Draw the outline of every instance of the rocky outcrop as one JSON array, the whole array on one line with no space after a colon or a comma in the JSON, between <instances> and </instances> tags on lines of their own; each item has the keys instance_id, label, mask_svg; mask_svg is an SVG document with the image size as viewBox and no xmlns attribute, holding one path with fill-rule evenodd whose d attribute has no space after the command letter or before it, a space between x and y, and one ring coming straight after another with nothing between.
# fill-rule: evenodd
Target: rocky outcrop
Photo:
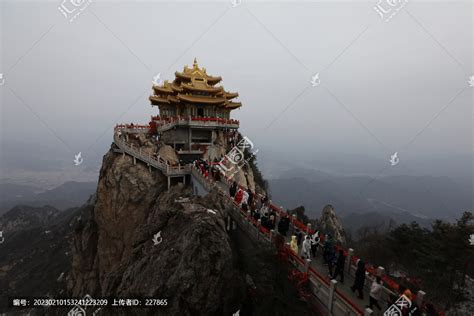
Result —
<instances>
[{"instance_id":1,"label":"rocky outcrop","mask_svg":"<svg viewBox=\"0 0 474 316\"><path fill-rule=\"evenodd\" d=\"M174 315L222 315L234 312L244 285L239 272L233 264L233 253L229 237L225 230L224 217L219 209L207 210L215 202L216 196L210 196L206 199L193 198L190 191L179 184L160 196L146 223L137 230L133 257L129 259L123 272L112 284L118 285L103 289L107 293L116 293L121 296L136 293L153 297L167 296L170 300L168 311ZM151 238L160 231L160 243L156 245Z\"/></svg>"},{"instance_id":2,"label":"rocky outcrop","mask_svg":"<svg viewBox=\"0 0 474 316\"><path fill-rule=\"evenodd\" d=\"M455 304L450 309L446 311L446 315L452 315L463 316L474 315L474 279L466 275L465 280L463 291L463 296L464 300Z\"/></svg>"},{"instance_id":3,"label":"rocky outcrop","mask_svg":"<svg viewBox=\"0 0 474 316\"><path fill-rule=\"evenodd\" d=\"M223 168L225 176L235 181L240 185L244 187L249 188L254 192L257 188L259 193L263 193L263 190L257 187L254 178L253 172L249 165L241 163L239 164L234 164L228 160L223 163Z\"/></svg>"},{"instance_id":4,"label":"rocky outcrop","mask_svg":"<svg viewBox=\"0 0 474 316\"><path fill-rule=\"evenodd\" d=\"M161 157L172 164L177 164L179 161L179 159L175 151L171 146L167 145L162 145L164 146L161 146L159 151L158 153L160 156Z\"/></svg>"},{"instance_id":5,"label":"rocky outcrop","mask_svg":"<svg viewBox=\"0 0 474 316\"><path fill-rule=\"evenodd\" d=\"M204 153L203 158L209 161L214 161L214 159L221 160L221 159L227 152L227 142L225 138L224 133L223 131L218 131L214 134L216 135L214 141L212 145L208 146L207 151Z\"/></svg>"},{"instance_id":6,"label":"rocky outcrop","mask_svg":"<svg viewBox=\"0 0 474 316\"><path fill-rule=\"evenodd\" d=\"M319 227L323 233L330 233L332 236L334 241L343 245L345 245L346 241L345 232L341 222L336 215L333 205L327 205L323 208L319 223Z\"/></svg>"},{"instance_id":7,"label":"rocky outcrop","mask_svg":"<svg viewBox=\"0 0 474 316\"><path fill-rule=\"evenodd\" d=\"M76 237L79 233L81 238L74 238L74 252L79 255L74 256L72 274L74 281L72 293L78 296L84 291L89 293L99 293L101 288L107 287L107 275L114 272L122 262L131 256L134 232L146 219L158 195L166 188L164 176L157 172L150 172L145 164L133 164L132 157L119 155L109 152L104 158L97 189L96 201L91 214L84 214L84 218L78 223Z\"/></svg>"},{"instance_id":8,"label":"rocky outcrop","mask_svg":"<svg viewBox=\"0 0 474 316\"><path fill-rule=\"evenodd\" d=\"M233 253L229 237L225 231L224 218L220 209L208 213L208 208L220 206L217 195L211 195L206 199L193 197L190 189L179 184L166 191L166 179L157 171L150 172L145 164L133 164L132 158L109 152L104 158L98 186L95 206L82 215L76 226L73 245L73 258L72 271L69 278L69 289L72 296L79 297L84 295L125 297L132 296L167 297L169 301L166 312L175 315L219 315L231 313L238 304L243 282L239 272L233 265ZM154 238L159 231L161 237Z\"/></svg>"}]
</instances>

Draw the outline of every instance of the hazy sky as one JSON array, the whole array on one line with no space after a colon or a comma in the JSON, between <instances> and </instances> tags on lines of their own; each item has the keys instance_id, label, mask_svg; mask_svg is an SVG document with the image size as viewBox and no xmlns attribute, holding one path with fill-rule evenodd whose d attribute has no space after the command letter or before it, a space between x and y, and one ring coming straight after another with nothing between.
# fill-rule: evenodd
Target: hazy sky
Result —
<instances>
[{"instance_id":1,"label":"hazy sky","mask_svg":"<svg viewBox=\"0 0 474 316\"><path fill-rule=\"evenodd\" d=\"M1 3L1 69L6 83L0 87L1 103L1 145L28 143L44 146L55 157L73 158L74 153L82 151L84 158L105 153L112 141L112 126L117 122L147 123L157 109L151 107L148 100L154 75L160 72L163 79L174 79L174 71L191 64L195 56L211 75L221 75L226 90L239 92L243 107L232 114L241 121L241 131L268 153L287 151L287 160L328 152L339 152L372 157L387 165L392 152L398 151L402 161L443 157L438 168L449 167L449 157L469 157L465 166L472 175L472 155L473 89L467 83L473 72L473 1L410 1L387 23L373 9L377 1L330 2L326 1L256 2L243 0L241 5L232 9L230 1L209 2L133 1L95 1L71 23L56 8L62 1L5 1ZM314 87L310 84L311 76L320 73L321 85Z\"/></svg>"}]
</instances>

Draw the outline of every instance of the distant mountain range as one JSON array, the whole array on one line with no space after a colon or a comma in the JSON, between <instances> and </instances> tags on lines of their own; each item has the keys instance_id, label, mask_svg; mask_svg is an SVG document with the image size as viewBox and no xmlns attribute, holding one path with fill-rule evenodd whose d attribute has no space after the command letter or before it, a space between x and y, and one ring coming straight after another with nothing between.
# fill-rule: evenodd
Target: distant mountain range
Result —
<instances>
[{"instance_id":1,"label":"distant mountain range","mask_svg":"<svg viewBox=\"0 0 474 316\"><path fill-rule=\"evenodd\" d=\"M337 176L316 170L300 168L296 168L283 172L278 179L269 180L269 185L273 200L285 207L293 208L304 204L308 216L314 218L319 216L324 205L331 204L335 207L336 213L342 219L345 226L356 228L364 225L386 223L391 219L398 223L416 221L423 225L428 226L432 220L437 218L449 220L453 220L459 217L463 211L472 209L472 200L470 189L463 187L448 177L416 176L387 176L379 178L374 178L367 176Z\"/></svg>"},{"instance_id":2,"label":"distant mountain range","mask_svg":"<svg viewBox=\"0 0 474 316\"><path fill-rule=\"evenodd\" d=\"M75 182L71 181L49 190L41 192L38 192L37 188L32 186L4 183L0 183L0 214L3 214L15 206L20 205L26 205L38 207L47 205L52 206L60 210L64 210L68 208L80 206L94 193L97 185L95 182Z\"/></svg>"},{"instance_id":3,"label":"distant mountain range","mask_svg":"<svg viewBox=\"0 0 474 316\"><path fill-rule=\"evenodd\" d=\"M2 286L2 295L0 295L0 313L5 311L8 296L14 296L20 293L33 296L65 296L66 278L71 265L70 237L72 230L72 220L78 213L78 207L62 211L49 206L41 207L17 206L0 216L0 226L2 230L4 241L1 246L0 259L0 282ZM91 206L82 206L86 208Z\"/></svg>"}]
</instances>

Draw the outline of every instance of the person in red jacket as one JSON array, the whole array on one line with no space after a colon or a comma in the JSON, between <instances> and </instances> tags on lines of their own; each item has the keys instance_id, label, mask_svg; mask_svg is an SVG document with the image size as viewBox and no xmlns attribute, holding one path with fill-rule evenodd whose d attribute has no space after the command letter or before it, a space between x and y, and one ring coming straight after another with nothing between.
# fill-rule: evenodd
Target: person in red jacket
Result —
<instances>
[{"instance_id":1,"label":"person in red jacket","mask_svg":"<svg viewBox=\"0 0 474 316\"><path fill-rule=\"evenodd\" d=\"M239 206L242 201L243 196L243 192L242 189L239 189L235 196L235 199L234 199L237 204L238 204Z\"/></svg>"}]
</instances>

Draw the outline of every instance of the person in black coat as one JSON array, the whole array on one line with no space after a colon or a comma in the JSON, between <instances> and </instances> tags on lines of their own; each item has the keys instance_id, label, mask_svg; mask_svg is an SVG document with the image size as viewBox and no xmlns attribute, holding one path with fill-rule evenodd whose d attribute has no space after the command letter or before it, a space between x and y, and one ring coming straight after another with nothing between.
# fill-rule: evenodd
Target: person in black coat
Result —
<instances>
[{"instance_id":1,"label":"person in black coat","mask_svg":"<svg viewBox=\"0 0 474 316\"><path fill-rule=\"evenodd\" d=\"M289 230L290 226L290 220L288 216L287 215L284 219L284 235L286 236Z\"/></svg>"},{"instance_id":2,"label":"person in black coat","mask_svg":"<svg viewBox=\"0 0 474 316\"><path fill-rule=\"evenodd\" d=\"M248 205L252 205L254 197L254 193L249 189L251 188L248 188L247 192L249 196L248 195L247 203Z\"/></svg>"},{"instance_id":3,"label":"person in black coat","mask_svg":"<svg viewBox=\"0 0 474 316\"><path fill-rule=\"evenodd\" d=\"M300 246L301 246L302 241L303 237L303 235L301 231L297 228L296 231L295 235L297 236L297 245Z\"/></svg>"},{"instance_id":4,"label":"person in black coat","mask_svg":"<svg viewBox=\"0 0 474 316\"><path fill-rule=\"evenodd\" d=\"M278 223L278 232L284 236L286 236L289 229L289 220L287 216L281 217Z\"/></svg>"},{"instance_id":5,"label":"person in black coat","mask_svg":"<svg viewBox=\"0 0 474 316\"><path fill-rule=\"evenodd\" d=\"M334 273L332 277L332 279L336 279L340 274L341 280L341 284L343 284L344 278L344 270L346 257L344 256L344 252L341 248L339 251L339 252Z\"/></svg>"},{"instance_id":6,"label":"person in black coat","mask_svg":"<svg viewBox=\"0 0 474 316\"><path fill-rule=\"evenodd\" d=\"M285 235L284 232L284 218L280 218L280 219L277 226L278 231L281 235Z\"/></svg>"},{"instance_id":7,"label":"person in black coat","mask_svg":"<svg viewBox=\"0 0 474 316\"><path fill-rule=\"evenodd\" d=\"M330 278L332 278L333 274L333 269L334 265L336 262L336 258L335 251L334 249L330 249L329 253L327 255L328 273Z\"/></svg>"},{"instance_id":8,"label":"person in black coat","mask_svg":"<svg viewBox=\"0 0 474 316\"><path fill-rule=\"evenodd\" d=\"M237 190L237 183L234 181L230 187L229 190L229 194L231 198L235 197Z\"/></svg>"},{"instance_id":9,"label":"person in black coat","mask_svg":"<svg viewBox=\"0 0 474 316\"><path fill-rule=\"evenodd\" d=\"M360 258L357 265L357 269L355 275L355 280L353 285L351 288L352 292L358 291L358 298L362 299L364 298L363 294L363 290L365 279L365 264Z\"/></svg>"}]
</instances>

